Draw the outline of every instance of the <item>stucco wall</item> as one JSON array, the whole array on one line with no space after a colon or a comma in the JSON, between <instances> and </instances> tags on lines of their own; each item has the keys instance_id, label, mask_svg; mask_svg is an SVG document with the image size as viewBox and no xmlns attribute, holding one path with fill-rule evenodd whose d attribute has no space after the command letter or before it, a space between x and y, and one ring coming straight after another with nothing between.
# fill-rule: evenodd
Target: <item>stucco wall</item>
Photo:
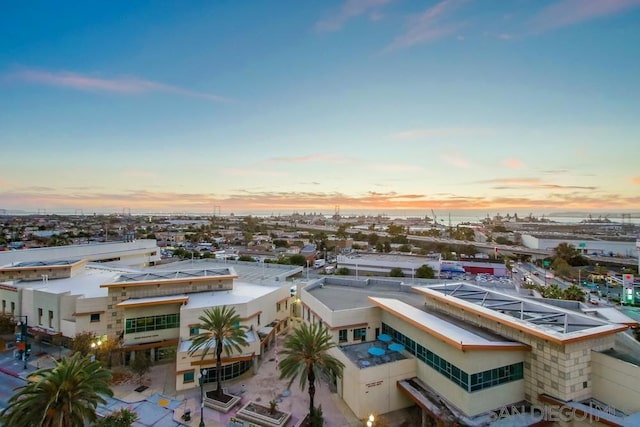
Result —
<instances>
[{"instance_id":1,"label":"stucco wall","mask_svg":"<svg viewBox=\"0 0 640 427\"><path fill-rule=\"evenodd\" d=\"M342 388L339 393L345 402L358 418L364 418L373 413L381 414L412 406L413 402L399 391L396 384L400 380L414 377L416 370L416 359L412 358L361 369L354 364L339 349L335 348L329 352L345 364L341 384Z\"/></svg>"},{"instance_id":2,"label":"stucco wall","mask_svg":"<svg viewBox=\"0 0 640 427\"><path fill-rule=\"evenodd\" d=\"M635 365L615 358L605 354L593 351L591 354L591 368L593 384L593 396L594 398L628 414L640 412L640 380L640 366Z\"/></svg>"}]
</instances>

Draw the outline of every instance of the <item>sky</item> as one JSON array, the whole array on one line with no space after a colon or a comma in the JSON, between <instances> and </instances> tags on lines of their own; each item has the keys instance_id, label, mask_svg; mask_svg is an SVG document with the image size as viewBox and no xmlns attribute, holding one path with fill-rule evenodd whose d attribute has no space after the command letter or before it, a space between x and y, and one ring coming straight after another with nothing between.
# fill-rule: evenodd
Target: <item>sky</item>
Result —
<instances>
[{"instance_id":1,"label":"sky","mask_svg":"<svg viewBox=\"0 0 640 427\"><path fill-rule=\"evenodd\" d=\"M480 0L372 0L140 1L2 2L0 30L0 210L35 212L193 212L225 214L279 212L432 211L473 210L497 212L584 211L640 212L640 0L517 0L496 2Z\"/></svg>"}]
</instances>

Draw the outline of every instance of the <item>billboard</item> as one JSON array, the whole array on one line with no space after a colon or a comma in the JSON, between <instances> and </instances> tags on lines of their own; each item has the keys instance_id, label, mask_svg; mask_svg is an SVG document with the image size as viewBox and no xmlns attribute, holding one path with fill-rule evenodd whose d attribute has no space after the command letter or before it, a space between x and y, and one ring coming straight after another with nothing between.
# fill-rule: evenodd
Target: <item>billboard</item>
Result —
<instances>
[{"instance_id":1,"label":"billboard","mask_svg":"<svg viewBox=\"0 0 640 427\"><path fill-rule=\"evenodd\" d=\"M634 278L633 274L623 274L622 281L623 279L623 288L624 302L629 303L634 303Z\"/></svg>"}]
</instances>

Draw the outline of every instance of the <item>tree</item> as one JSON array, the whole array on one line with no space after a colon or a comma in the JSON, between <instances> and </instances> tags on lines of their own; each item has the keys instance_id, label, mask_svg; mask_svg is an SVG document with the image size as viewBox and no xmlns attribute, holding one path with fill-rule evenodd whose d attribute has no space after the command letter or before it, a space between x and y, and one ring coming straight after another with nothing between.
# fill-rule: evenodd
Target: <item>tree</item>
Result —
<instances>
[{"instance_id":1,"label":"tree","mask_svg":"<svg viewBox=\"0 0 640 427\"><path fill-rule=\"evenodd\" d=\"M397 267L395 267L390 270L389 275L391 277L404 277L404 274L401 268Z\"/></svg>"},{"instance_id":2,"label":"tree","mask_svg":"<svg viewBox=\"0 0 640 427\"><path fill-rule=\"evenodd\" d=\"M72 353L79 353L84 356L88 355L91 351L91 345L96 339L94 332L81 332L76 334L73 340L71 345L71 349Z\"/></svg>"},{"instance_id":3,"label":"tree","mask_svg":"<svg viewBox=\"0 0 640 427\"><path fill-rule=\"evenodd\" d=\"M9 334L14 332L15 331L16 323L13 316L6 314L2 313L1 315L0 313L0 334Z\"/></svg>"},{"instance_id":4,"label":"tree","mask_svg":"<svg viewBox=\"0 0 640 427\"><path fill-rule=\"evenodd\" d=\"M300 254L294 254L289 257L289 262L293 265L306 266L307 264L307 260L305 256Z\"/></svg>"},{"instance_id":5,"label":"tree","mask_svg":"<svg viewBox=\"0 0 640 427\"><path fill-rule=\"evenodd\" d=\"M420 267L416 270L415 275L418 278L431 279L435 278L435 272L430 266L425 264Z\"/></svg>"},{"instance_id":6,"label":"tree","mask_svg":"<svg viewBox=\"0 0 640 427\"><path fill-rule=\"evenodd\" d=\"M241 352L242 348L249 345L245 335L247 327L240 324L240 316L236 313L234 308L230 308L226 306L217 306L209 310L205 310L203 315L197 319L201 322L195 327L203 331L196 335L188 351L191 356L202 349L201 360L204 360L210 350L214 349L216 360L216 372L217 386L216 395L221 398L223 394L221 377L222 353L224 350L228 358L233 351Z\"/></svg>"},{"instance_id":7,"label":"tree","mask_svg":"<svg viewBox=\"0 0 640 427\"><path fill-rule=\"evenodd\" d=\"M130 366L133 371L138 375L139 384L142 384L143 378L146 373L148 373L151 368L151 359L147 356L146 352L140 352L136 352L135 356L131 362Z\"/></svg>"},{"instance_id":8,"label":"tree","mask_svg":"<svg viewBox=\"0 0 640 427\"><path fill-rule=\"evenodd\" d=\"M18 388L16 393L9 399L7 407L0 414L0 419L3 425L18 427L45 426L71 427L80 426L95 422L97 418L96 408L99 403L107 404L103 396L112 396L113 393L108 384L111 379L111 371L102 368L101 362L92 362L89 356L83 356L78 352L69 357L57 362L54 367L39 370L29 375L30 381L25 385Z\"/></svg>"},{"instance_id":9,"label":"tree","mask_svg":"<svg viewBox=\"0 0 640 427\"><path fill-rule=\"evenodd\" d=\"M544 298L557 299L562 299L563 295L562 289L555 283L541 289L541 293Z\"/></svg>"},{"instance_id":10,"label":"tree","mask_svg":"<svg viewBox=\"0 0 640 427\"><path fill-rule=\"evenodd\" d=\"M400 246L398 250L401 252L406 253L410 253L411 251L411 246L408 244L404 244Z\"/></svg>"},{"instance_id":11,"label":"tree","mask_svg":"<svg viewBox=\"0 0 640 427\"><path fill-rule=\"evenodd\" d=\"M567 300L571 300L583 302L585 301L585 294L581 287L577 285L573 284L567 288L563 292L563 297Z\"/></svg>"},{"instance_id":12,"label":"tree","mask_svg":"<svg viewBox=\"0 0 640 427\"><path fill-rule=\"evenodd\" d=\"M401 225L397 225L392 223L388 225L387 229L387 233L392 236L397 236L401 235L405 233L405 227Z\"/></svg>"},{"instance_id":13,"label":"tree","mask_svg":"<svg viewBox=\"0 0 640 427\"><path fill-rule=\"evenodd\" d=\"M120 408L122 409L113 412L103 418L99 420L95 423L95 427L130 427L138 420L138 416L136 412L130 409L126 408Z\"/></svg>"},{"instance_id":14,"label":"tree","mask_svg":"<svg viewBox=\"0 0 640 427\"><path fill-rule=\"evenodd\" d=\"M303 391L307 384L310 399L309 406L309 416L312 417L314 413L315 384L322 374L326 374L331 378L342 376L344 364L327 352L336 346L328 329L319 323L309 325L303 322L286 338L280 353L284 358L279 364L281 379L285 378L289 379L289 387L299 377L300 387Z\"/></svg>"},{"instance_id":15,"label":"tree","mask_svg":"<svg viewBox=\"0 0 640 427\"><path fill-rule=\"evenodd\" d=\"M562 242L554 249L554 253L556 258L564 259L567 263L578 254L576 248L572 245L566 242Z\"/></svg>"}]
</instances>

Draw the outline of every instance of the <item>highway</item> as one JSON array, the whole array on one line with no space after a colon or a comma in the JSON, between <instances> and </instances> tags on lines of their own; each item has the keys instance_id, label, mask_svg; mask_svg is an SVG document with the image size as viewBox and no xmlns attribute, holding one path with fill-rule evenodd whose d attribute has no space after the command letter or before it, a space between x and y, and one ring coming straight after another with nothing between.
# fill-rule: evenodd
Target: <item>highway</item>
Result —
<instances>
[{"instance_id":1,"label":"highway","mask_svg":"<svg viewBox=\"0 0 640 427\"><path fill-rule=\"evenodd\" d=\"M519 246L502 245L490 242L463 241L454 239L414 235L410 234L406 236L409 241L436 243L455 245L469 245L488 252L493 252L498 247L498 254L507 255L525 255L530 256L534 259L539 259L553 256L553 250L535 249ZM588 255L584 255L584 257L595 263L603 263L614 264L622 266L637 266L639 261L635 258L625 258L607 257ZM295 224L295 227L301 229L321 231L328 233L336 233L339 227L329 226L324 226L309 224ZM380 231L371 231L352 227L344 231L350 234L360 233L374 233L381 237L389 237L388 233ZM290 222L278 221L266 221L266 224L284 226L294 226Z\"/></svg>"}]
</instances>

